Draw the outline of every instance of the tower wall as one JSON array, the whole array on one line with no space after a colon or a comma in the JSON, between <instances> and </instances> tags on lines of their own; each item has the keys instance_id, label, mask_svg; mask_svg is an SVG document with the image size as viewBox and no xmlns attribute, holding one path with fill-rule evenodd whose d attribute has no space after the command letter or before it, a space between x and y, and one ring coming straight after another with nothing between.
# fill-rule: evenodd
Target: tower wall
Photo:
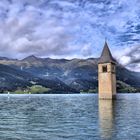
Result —
<instances>
[{"instance_id":1,"label":"tower wall","mask_svg":"<svg viewBox=\"0 0 140 140\"><path fill-rule=\"evenodd\" d=\"M98 82L99 90L98 88L99 92L98 90L99 94L99 99L113 99L115 97L116 93L116 74L115 65L111 63L104 63L102 64L98 64ZM103 67L107 67L107 71L103 71Z\"/></svg>"}]
</instances>

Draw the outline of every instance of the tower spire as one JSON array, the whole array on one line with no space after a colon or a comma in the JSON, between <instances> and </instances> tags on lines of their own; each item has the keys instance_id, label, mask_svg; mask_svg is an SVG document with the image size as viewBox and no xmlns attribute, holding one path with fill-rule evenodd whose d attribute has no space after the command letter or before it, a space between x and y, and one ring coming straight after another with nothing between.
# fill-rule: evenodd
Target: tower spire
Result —
<instances>
[{"instance_id":1,"label":"tower spire","mask_svg":"<svg viewBox=\"0 0 140 140\"><path fill-rule=\"evenodd\" d=\"M115 63L115 59L113 58L109 48L106 40L105 41L104 47L100 58L98 62L99 63L111 63L109 62L114 63Z\"/></svg>"}]
</instances>

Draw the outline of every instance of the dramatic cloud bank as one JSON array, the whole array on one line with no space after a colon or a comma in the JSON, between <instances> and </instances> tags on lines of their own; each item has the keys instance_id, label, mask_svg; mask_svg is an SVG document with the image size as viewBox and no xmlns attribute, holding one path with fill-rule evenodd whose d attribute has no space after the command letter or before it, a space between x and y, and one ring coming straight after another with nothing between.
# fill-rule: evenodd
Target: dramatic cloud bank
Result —
<instances>
[{"instance_id":1,"label":"dramatic cloud bank","mask_svg":"<svg viewBox=\"0 0 140 140\"><path fill-rule=\"evenodd\" d=\"M118 59L120 63L121 61L121 63L126 66L131 70L132 70L140 72L140 45L136 45L138 46L129 47L125 49L123 49L125 50L121 52L123 53L120 52Z\"/></svg>"},{"instance_id":2,"label":"dramatic cloud bank","mask_svg":"<svg viewBox=\"0 0 140 140\"><path fill-rule=\"evenodd\" d=\"M19 0L1 0L0 3L0 56L6 56L14 58L22 58L32 54L41 57L66 58L70 58L77 57L81 58L94 57L99 57L104 43L104 39L107 38L110 47L113 54L119 61L121 63L131 69L136 71L140 71L140 8L140 4L139 0L119 0L115 1L111 0Z\"/></svg>"}]
</instances>

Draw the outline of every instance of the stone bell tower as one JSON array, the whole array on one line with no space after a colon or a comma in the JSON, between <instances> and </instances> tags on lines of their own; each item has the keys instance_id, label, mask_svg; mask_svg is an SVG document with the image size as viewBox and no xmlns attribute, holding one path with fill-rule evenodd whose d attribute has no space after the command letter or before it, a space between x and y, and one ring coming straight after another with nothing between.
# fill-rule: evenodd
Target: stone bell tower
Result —
<instances>
[{"instance_id":1,"label":"stone bell tower","mask_svg":"<svg viewBox=\"0 0 140 140\"><path fill-rule=\"evenodd\" d=\"M98 62L98 85L99 99L111 99L115 98L116 92L116 64L114 58L112 56L108 46L107 42L105 42L104 48L102 52L101 56Z\"/></svg>"}]
</instances>

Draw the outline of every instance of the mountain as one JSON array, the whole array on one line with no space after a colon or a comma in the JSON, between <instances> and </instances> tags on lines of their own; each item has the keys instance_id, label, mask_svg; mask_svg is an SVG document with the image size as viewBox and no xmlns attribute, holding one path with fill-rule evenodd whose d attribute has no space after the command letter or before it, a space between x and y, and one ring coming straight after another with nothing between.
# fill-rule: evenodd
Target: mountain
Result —
<instances>
[{"instance_id":1,"label":"mountain","mask_svg":"<svg viewBox=\"0 0 140 140\"><path fill-rule=\"evenodd\" d=\"M29 78L33 78L32 77L29 73L20 71L12 68L8 66L0 64L0 90L1 92L5 90L14 90L17 88L15 87L20 87L22 88L26 86L29 86L30 85L29 80Z\"/></svg>"},{"instance_id":2,"label":"mountain","mask_svg":"<svg viewBox=\"0 0 140 140\"><path fill-rule=\"evenodd\" d=\"M30 56L29 56L23 59L22 61L26 61L33 62L38 61L39 58L35 57L37 56L32 55Z\"/></svg>"},{"instance_id":3,"label":"mountain","mask_svg":"<svg viewBox=\"0 0 140 140\"><path fill-rule=\"evenodd\" d=\"M64 86L66 91L73 90L73 89L78 92L97 92L98 82L98 68L97 66L98 62L98 58L80 59L71 59L73 60L61 59L41 58L32 55L22 60L18 60L6 59L0 60L0 64L3 64L15 69L18 71L21 71L27 73L33 77L39 79L43 86L48 87L47 86L47 84L43 85L44 81L44 80L48 80L52 82L51 87L51 88L55 87L55 82L61 82L61 84L62 88ZM140 90L140 73L134 72L127 69L123 66L118 63L117 64L117 88L118 92L139 92ZM25 82L27 78L25 75ZM59 91L61 91L61 88L59 88Z\"/></svg>"},{"instance_id":4,"label":"mountain","mask_svg":"<svg viewBox=\"0 0 140 140\"><path fill-rule=\"evenodd\" d=\"M59 93L66 92L64 93L71 92L75 92L77 91L71 88L67 85L58 79L57 78L53 79L46 79L40 78L36 76L36 77L32 74L27 72L20 69L14 68L12 66L8 66L6 65L0 64L0 93L7 91L14 91L19 89L23 89L22 90L26 89L35 85L39 85L47 88L51 90L49 91L55 93Z\"/></svg>"}]
</instances>

